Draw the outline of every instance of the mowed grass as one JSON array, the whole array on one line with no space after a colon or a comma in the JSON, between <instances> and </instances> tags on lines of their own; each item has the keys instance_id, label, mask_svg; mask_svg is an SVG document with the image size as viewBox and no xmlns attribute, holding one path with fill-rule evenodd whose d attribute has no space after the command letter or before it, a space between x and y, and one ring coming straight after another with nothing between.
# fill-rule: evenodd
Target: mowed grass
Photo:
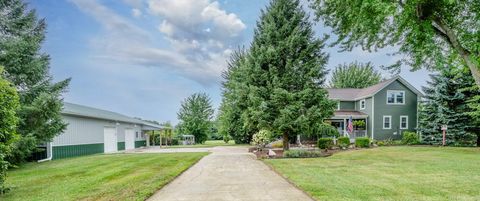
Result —
<instances>
[{"instance_id":1,"label":"mowed grass","mask_svg":"<svg viewBox=\"0 0 480 201\"><path fill-rule=\"evenodd\" d=\"M0 196L0 200L86 200L144 200L149 197L156 191L187 169L208 153L173 153L171 154L121 154L97 155L58 160L42 163L29 163L17 169L12 170L8 172L7 185L13 187L12 191L6 195Z\"/></svg>"},{"instance_id":2,"label":"mowed grass","mask_svg":"<svg viewBox=\"0 0 480 201\"><path fill-rule=\"evenodd\" d=\"M294 159L285 159L265 160L265 162L306 192L319 200L427 200L480 200L480 148L410 147L382 147L371 149L342 152L326 158Z\"/></svg>"}]
</instances>

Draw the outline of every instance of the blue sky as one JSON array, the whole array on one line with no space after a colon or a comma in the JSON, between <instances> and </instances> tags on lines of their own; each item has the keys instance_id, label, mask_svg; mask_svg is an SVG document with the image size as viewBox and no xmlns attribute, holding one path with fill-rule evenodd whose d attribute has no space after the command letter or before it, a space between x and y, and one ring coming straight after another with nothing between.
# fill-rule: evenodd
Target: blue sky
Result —
<instances>
[{"instance_id":1,"label":"blue sky","mask_svg":"<svg viewBox=\"0 0 480 201\"><path fill-rule=\"evenodd\" d=\"M109 110L147 119L177 123L176 114L183 99L195 92L205 92L210 95L216 109L221 103L220 75L225 66L225 61L232 50L239 46L248 46L252 39L253 31L261 10L268 4L268 0L225 0L221 1L205 0L48 0L37 1L29 0L30 8L36 9L39 17L46 19L48 26L46 40L42 49L51 56L51 72L56 81L71 77L72 81L65 97L66 101ZM337 48L326 48L330 55L328 66L329 70L342 63L349 63L356 60L363 62L372 61L376 66L392 64L398 57L387 56L394 48L371 53L356 49L351 52L339 53ZM410 72L405 66L400 74L419 90L428 80L428 72L424 70ZM317 22L315 29L318 35L330 34L330 29ZM387 72L383 72L386 77L390 76Z\"/></svg>"}]
</instances>

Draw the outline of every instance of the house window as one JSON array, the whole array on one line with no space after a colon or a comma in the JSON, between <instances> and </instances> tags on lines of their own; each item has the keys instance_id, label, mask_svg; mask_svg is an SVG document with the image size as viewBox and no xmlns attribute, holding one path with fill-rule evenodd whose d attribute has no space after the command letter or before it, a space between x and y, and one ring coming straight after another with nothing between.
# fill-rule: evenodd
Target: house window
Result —
<instances>
[{"instance_id":1,"label":"house window","mask_svg":"<svg viewBox=\"0 0 480 201\"><path fill-rule=\"evenodd\" d=\"M365 99L364 99L360 101L360 108L361 110L365 109L366 105Z\"/></svg>"},{"instance_id":2,"label":"house window","mask_svg":"<svg viewBox=\"0 0 480 201\"><path fill-rule=\"evenodd\" d=\"M400 129L408 129L408 116L400 116Z\"/></svg>"},{"instance_id":3,"label":"house window","mask_svg":"<svg viewBox=\"0 0 480 201\"><path fill-rule=\"evenodd\" d=\"M340 102L337 102L337 110L340 110Z\"/></svg>"},{"instance_id":4,"label":"house window","mask_svg":"<svg viewBox=\"0 0 480 201\"><path fill-rule=\"evenodd\" d=\"M139 138L139 134L140 133L136 132L136 138Z\"/></svg>"},{"instance_id":5,"label":"house window","mask_svg":"<svg viewBox=\"0 0 480 201\"><path fill-rule=\"evenodd\" d=\"M404 104L405 96L405 92L403 91L390 90L388 91L387 92L387 104Z\"/></svg>"},{"instance_id":6,"label":"house window","mask_svg":"<svg viewBox=\"0 0 480 201\"><path fill-rule=\"evenodd\" d=\"M383 116L383 129L391 129L391 116Z\"/></svg>"}]
</instances>

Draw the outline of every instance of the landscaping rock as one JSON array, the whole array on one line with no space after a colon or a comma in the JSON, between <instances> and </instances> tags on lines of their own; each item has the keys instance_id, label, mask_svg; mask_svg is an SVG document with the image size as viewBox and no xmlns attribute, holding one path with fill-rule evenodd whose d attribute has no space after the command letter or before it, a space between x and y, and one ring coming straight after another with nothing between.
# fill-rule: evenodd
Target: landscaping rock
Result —
<instances>
[{"instance_id":1,"label":"landscaping rock","mask_svg":"<svg viewBox=\"0 0 480 201\"><path fill-rule=\"evenodd\" d=\"M272 149L269 149L268 154L269 157L273 157L277 155L276 154L273 150L272 152Z\"/></svg>"}]
</instances>

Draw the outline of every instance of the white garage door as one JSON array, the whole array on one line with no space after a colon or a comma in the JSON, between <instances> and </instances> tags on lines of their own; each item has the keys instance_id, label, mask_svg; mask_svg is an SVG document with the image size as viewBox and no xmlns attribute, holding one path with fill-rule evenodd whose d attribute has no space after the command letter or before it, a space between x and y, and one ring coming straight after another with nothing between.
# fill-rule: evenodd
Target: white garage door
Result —
<instances>
[{"instance_id":1,"label":"white garage door","mask_svg":"<svg viewBox=\"0 0 480 201\"><path fill-rule=\"evenodd\" d=\"M107 153L116 152L117 150L117 139L116 128L110 127L105 127L104 130L104 152Z\"/></svg>"},{"instance_id":2,"label":"white garage door","mask_svg":"<svg viewBox=\"0 0 480 201\"><path fill-rule=\"evenodd\" d=\"M125 132L125 149L127 150L131 150L135 148L135 133L133 129L126 129Z\"/></svg>"}]
</instances>

